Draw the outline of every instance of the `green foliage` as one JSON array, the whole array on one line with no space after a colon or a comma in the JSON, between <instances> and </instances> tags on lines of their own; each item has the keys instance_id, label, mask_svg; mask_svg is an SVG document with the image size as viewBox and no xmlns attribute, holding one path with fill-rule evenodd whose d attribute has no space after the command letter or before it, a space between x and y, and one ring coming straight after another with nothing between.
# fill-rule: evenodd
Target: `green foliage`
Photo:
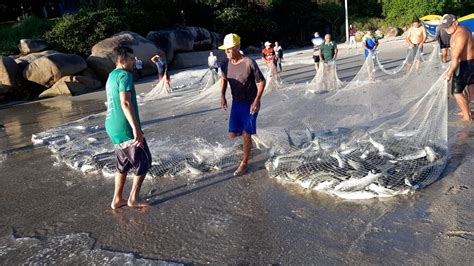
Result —
<instances>
[{"instance_id":1,"label":"green foliage","mask_svg":"<svg viewBox=\"0 0 474 266\"><path fill-rule=\"evenodd\" d=\"M449 0L409 0L411 1L403 0L382 0L383 14L387 21L393 25L399 27L409 26L414 18L418 18L422 17L426 15L434 14L438 14L442 15L446 5Z\"/></svg>"},{"instance_id":2,"label":"green foliage","mask_svg":"<svg viewBox=\"0 0 474 266\"><path fill-rule=\"evenodd\" d=\"M68 15L61 18L54 26L51 31L47 32L45 36L48 42L53 45L55 49L70 53L75 53L84 56L88 55L93 45L101 40L127 28L127 24L125 22L125 16L116 9L109 8L104 10L92 11L82 10L78 13L74 15Z\"/></svg>"},{"instance_id":3,"label":"green foliage","mask_svg":"<svg viewBox=\"0 0 474 266\"><path fill-rule=\"evenodd\" d=\"M18 46L21 39L25 39L42 38L44 33L51 28L54 22L43 18L34 17L30 17L19 22L13 23L6 23L0 24L0 55L10 55L19 53Z\"/></svg>"},{"instance_id":4,"label":"green foliage","mask_svg":"<svg viewBox=\"0 0 474 266\"><path fill-rule=\"evenodd\" d=\"M216 19L221 26L222 33L226 33L233 32L245 37L243 39L244 45L255 45L267 38L273 37L276 30L276 26L275 22L266 17L253 15L245 9L240 7L227 7L217 12L217 16Z\"/></svg>"},{"instance_id":5,"label":"green foliage","mask_svg":"<svg viewBox=\"0 0 474 266\"><path fill-rule=\"evenodd\" d=\"M360 18L350 18L351 23L357 30L366 31L367 31L372 28L373 29L378 29L385 30L392 25L383 19L379 18L378 18L358 17Z\"/></svg>"}]
</instances>

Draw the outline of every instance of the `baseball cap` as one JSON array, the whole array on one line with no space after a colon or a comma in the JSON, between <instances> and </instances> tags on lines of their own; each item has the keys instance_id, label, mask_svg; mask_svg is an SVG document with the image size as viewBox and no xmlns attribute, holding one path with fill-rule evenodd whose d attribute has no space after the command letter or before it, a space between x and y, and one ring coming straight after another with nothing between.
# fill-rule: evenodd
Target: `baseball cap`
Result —
<instances>
[{"instance_id":1,"label":"baseball cap","mask_svg":"<svg viewBox=\"0 0 474 266\"><path fill-rule=\"evenodd\" d=\"M442 19L442 25L445 29L446 28L450 27L453 23L455 20L456 22L456 17L454 15L450 14L445 14Z\"/></svg>"},{"instance_id":2,"label":"baseball cap","mask_svg":"<svg viewBox=\"0 0 474 266\"><path fill-rule=\"evenodd\" d=\"M264 45L265 46L271 46L271 43L267 41L266 41Z\"/></svg>"},{"instance_id":3,"label":"baseball cap","mask_svg":"<svg viewBox=\"0 0 474 266\"><path fill-rule=\"evenodd\" d=\"M223 50L235 47L235 46L240 45L240 38L237 34L231 33L225 36L223 43L223 45L219 46L219 49Z\"/></svg>"}]
</instances>

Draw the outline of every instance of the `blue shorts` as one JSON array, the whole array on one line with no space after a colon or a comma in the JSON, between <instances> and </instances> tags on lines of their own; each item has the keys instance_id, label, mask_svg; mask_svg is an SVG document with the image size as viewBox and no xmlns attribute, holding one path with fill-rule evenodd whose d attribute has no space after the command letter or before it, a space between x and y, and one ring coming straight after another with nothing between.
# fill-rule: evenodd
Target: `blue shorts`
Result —
<instances>
[{"instance_id":1,"label":"blue shorts","mask_svg":"<svg viewBox=\"0 0 474 266\"><path fill-rule=\"evenodd\" d=\"M250 114L251 103L241 103L234 101L232 103L230 118L229 121L229 133L236 133L241 134L244 132L251 135L256 134L256 120L259 113Z\"/></svg>"}]
</instances>

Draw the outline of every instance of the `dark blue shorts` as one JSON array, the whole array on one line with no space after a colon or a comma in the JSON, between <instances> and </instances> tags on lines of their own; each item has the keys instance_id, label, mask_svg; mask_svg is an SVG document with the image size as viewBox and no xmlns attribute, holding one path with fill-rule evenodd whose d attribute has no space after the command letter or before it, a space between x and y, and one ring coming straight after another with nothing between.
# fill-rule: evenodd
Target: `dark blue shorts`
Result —
<instances>
[{"instance_id":1,"label":"dark blue shorts","mask_svg":"<svg viewBox=\"0 0 474 266\"><path fill-rule=\"evenodd\" d=\"M256 134L256 122L258 113L250 114L251 103L241 103L234 101L232 103L230 118L229 121L229 133L236 133L241 134L244 132L251 135Z\"/></svg>"}]
</instances>

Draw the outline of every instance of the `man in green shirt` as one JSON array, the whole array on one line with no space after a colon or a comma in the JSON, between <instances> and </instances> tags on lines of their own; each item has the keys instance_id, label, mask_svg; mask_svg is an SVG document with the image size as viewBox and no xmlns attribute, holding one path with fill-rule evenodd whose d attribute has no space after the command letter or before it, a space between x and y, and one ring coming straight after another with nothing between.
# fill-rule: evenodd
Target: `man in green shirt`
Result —
<instances>
[{"instance_id":1,"label":"man in green shirt","mask_svg":"<svg viewBox=\"0 0 474 266\"><path fill-rule=\"evenodd\" d=\"M116 69L110 73L106 84L107 102L107 111L105 123L106 130L114 146L117 163L117 172L115 176L115 190L111 208L116 209L127 205L131 207L139 208L149 206L148 204L139 201L139 193L143 180L151 165L151 154L142 133L136 97L136 93L133 81L133 73L135 61L132 48L126 47L120 47L114 48L114 54L116 58ZM132 169L135 175L130 195L127 202L122 196L124 186L127 174Z\"/></svg>"},{"instance_id":2,"label":"man in green shirt","mask_svg":"<svg viewBox=\"0 0 474 266\"><path fill-rule=\"evenodd\" d=\"M320 60L326 62L335 61L337 56L338 51L337 46L335 42L331 40L331 35L326 33L325 37L325 41L320 47Z\"/></svg>"}]
</instances>

